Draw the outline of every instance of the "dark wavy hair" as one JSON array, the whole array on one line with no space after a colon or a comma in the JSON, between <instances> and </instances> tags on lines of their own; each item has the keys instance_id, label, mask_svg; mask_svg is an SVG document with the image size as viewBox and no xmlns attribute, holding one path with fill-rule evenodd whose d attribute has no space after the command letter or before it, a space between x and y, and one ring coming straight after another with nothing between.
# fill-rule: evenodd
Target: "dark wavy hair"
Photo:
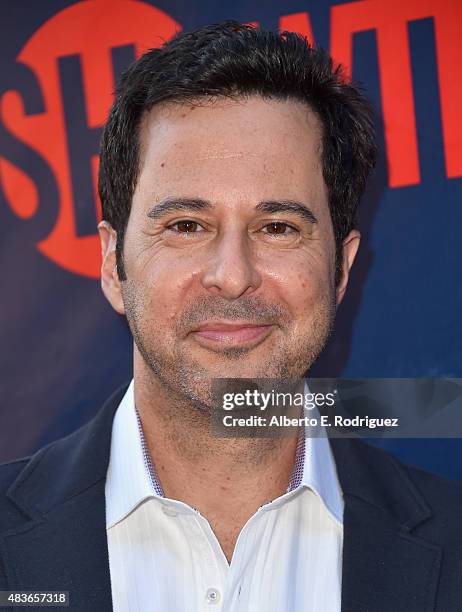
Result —
<instances>
[{"instance_id":1,"label":"dark wavy hair","mask_svg":"<svg viewBox=\"0 0 462 612\"><path fill-rule=\"evenodd\" d=\"M170 101L186 102L209 96L234 98L255 95L273 99L301 101L313 110L322 124L322 155L323 175L328 191L330 209L336 245L336 283L340 277L343 240L355 225L358 205L365 188L367 177L375 164L376 148L371 107L358 87L345 77L340 66L334 66L331 57L320 48L311 46L304 37L296 33L261 30L233 21L227 21L178 34L160 48L151 49L130 66L122 75L108 120L103 131L100 151L99 190L104 220L108 221L117 233L116 254L118 276L126 281L123 259L123 243L133 195L139 175L139 129L142 116L157 104Z\"/></svg>"}]
</instances>

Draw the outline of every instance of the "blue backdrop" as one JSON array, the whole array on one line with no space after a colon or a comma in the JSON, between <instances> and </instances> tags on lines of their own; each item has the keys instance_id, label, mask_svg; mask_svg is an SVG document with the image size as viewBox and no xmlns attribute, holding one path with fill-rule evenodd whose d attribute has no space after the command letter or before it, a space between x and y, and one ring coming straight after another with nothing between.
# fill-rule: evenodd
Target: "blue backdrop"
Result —
<instances>
[{"instance_id":1,"label":"blue backdrop","mask_svg":"<svg viewBox=\"0 0 462 612\"><path fill-rule=\"evenodd\" d=\"M120 70L147 48L159 45L176 31L231 18L258 26L299 31L331 51L336 61L345 63L354 79L362 82L376 109L380 155L378 167L361 207L360 223L363 239L346 298L339 311L335 334L315 368L315 376L376 377L462 377L462 288L460 265L462 214L462 124L458 116L462 100L461 43L462 5L455 0L366 0L332 4L325 0L270 0L257 6L248 0L214 3L204 0L140 2L131 0L90 0L82 2L18 0L1 5L0 55L0 207L2 271L0 461L21 456L77 428L97 411L110 392L131 377L132 340L125 320L114 313L102 295L98 279L100 258L96 226L100 213L95 184L98 142ZM462 440L390 440L380 442L406 460L457 479L462 477Z\"/></svg>"}]
</instances>

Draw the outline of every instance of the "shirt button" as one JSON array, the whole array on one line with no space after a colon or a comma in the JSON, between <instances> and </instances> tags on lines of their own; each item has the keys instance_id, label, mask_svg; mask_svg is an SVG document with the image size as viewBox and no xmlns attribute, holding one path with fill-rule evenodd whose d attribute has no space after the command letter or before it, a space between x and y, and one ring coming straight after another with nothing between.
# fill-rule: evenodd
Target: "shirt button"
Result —
<instances>
[{"instance_id":1,"label":"shirt button","mask_svg":"<svg viewBox=\"0 0 462 612\"><path fill-rule=\"evenodd\" d=\"M206 593L206 602L210 604L214 604L219 602L220 598L220 593L217 589L213 588L209 588Z\"/></svg>"},{"instance_id":2,"label":"shirt button","mask_svg":"<svg viewBox=\"0 0 462 612\"><path fill-rule=\"evenodd\" d=\"M163 505L162 508L163 513L168 516L175 517L178 515L177 511L170 507L166 505Z\"/></svg>"}]
</instances>

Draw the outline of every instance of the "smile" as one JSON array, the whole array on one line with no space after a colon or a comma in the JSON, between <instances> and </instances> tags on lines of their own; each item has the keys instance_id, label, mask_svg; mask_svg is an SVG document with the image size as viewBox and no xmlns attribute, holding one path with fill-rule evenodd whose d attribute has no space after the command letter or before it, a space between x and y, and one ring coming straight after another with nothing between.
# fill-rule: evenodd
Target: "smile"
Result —
<instances>
[{"instance_id":1,"label":"smile","mask_svg":"<svg viewBox=\"0 0 462 612\"><path fill-rule=\"evenodd\" d=\"M218 346L228 347L233 346L249 346L256 345L267 337L273 329L274 325L235 324L235 325L215 323L208 323L193 331L193 336L200 345L217 347Z\"/></svg>"}]
</instances>

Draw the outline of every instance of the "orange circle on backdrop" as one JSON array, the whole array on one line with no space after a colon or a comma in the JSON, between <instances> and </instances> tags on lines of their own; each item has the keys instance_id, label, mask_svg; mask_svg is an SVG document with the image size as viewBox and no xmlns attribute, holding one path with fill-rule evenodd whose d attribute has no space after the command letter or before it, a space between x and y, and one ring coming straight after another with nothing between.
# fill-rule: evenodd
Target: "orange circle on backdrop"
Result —
<instances>
[{"instance_id":1,"label":"orange circle on backdrop","mask_svg":"<svg viewBox=\"0 0 462 612\"><path fill-rule=\"evenodd\" d=\"M25 143L45 159L54 174L60 197L59 216L53 229L46 238L37 244L39 251L59 266L73 273L94 278L99 278L101 264L100 245L96 227L94 236L76 236L74 208L63 105L58 70L58 58L78 54L80 57L88 127L101 127L105 121L112 102L115 87L110 50L115 47L133 44L137 58L149 48L159 47L181 29L180 25L164 11L138 0L87 0L75 4L56 14L34 32L16 59L30 68L39 82L44 102L45 113L25 116L22 98L16 91L7 91L0 101L3 121L8 130L19 140ZM0 159L0 170L5 195L12 210L21 218L31 218L37 209L37 194L34 184L24 172L5 160ZM96 190L98 159L96 155L91 161L92 165L94 185L94 206L100 219L100 205Z\"/></svg>"}]
</instances>

